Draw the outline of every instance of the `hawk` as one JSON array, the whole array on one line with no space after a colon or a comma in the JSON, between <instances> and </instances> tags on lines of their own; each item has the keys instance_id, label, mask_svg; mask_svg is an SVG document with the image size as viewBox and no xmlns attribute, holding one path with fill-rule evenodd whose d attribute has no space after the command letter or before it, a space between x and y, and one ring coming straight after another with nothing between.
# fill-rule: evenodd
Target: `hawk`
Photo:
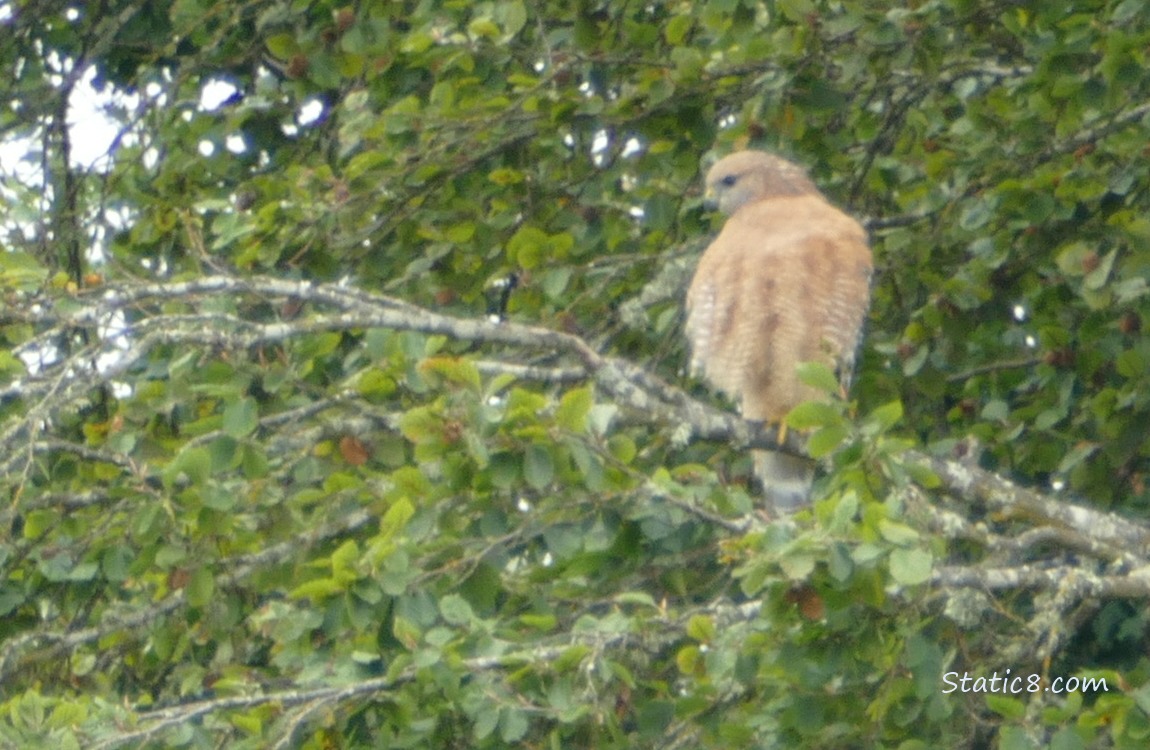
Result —
<instances>
[{"instance_id":1,"label":"hawk","mask_svg":"<svg viewBox=\"0 0 1150 750\"><path fill-rule=\"evenodd\" d=\"M865 230L858 222L828 202L799 165L763 151L739 151L720 160L707 172L707 194L728 217L719 234L703 253L687 294L686 333L692 353L692 370L703 375L710 384L738 400L743 418L780 425L780 435L785 433L784 417L799 403L819 397L819 392L798 380L796 365L817 360L837 369L845 393L868 307L872 258ZM768 503L779 513L791 512L809 500L814 464L808 459L772 451L755 451L755 470Z\"/></svg>"}]
</instances>

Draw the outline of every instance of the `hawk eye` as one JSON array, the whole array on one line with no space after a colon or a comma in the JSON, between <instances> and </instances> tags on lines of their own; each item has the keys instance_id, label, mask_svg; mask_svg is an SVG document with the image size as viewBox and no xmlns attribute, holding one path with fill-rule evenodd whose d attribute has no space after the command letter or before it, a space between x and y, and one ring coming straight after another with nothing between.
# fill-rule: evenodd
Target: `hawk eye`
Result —
<instances>
[{"instance_id":1,"label":"hawk eye","mask_svg":"<svg viewBox=\"0 0 1150 750\"><path fill-rule=\"evenodd\" d=\"M732 186L736 183L738 179L736 175L728 175L721 178L720 182L723 186L728 187Z\"/></svg>"}]
</instances>

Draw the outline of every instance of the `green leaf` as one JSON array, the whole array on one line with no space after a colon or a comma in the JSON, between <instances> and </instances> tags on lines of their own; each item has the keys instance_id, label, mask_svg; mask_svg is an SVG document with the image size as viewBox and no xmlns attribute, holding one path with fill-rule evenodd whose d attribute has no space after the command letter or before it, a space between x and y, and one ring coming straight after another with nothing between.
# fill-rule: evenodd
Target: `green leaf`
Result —
<instances>
[{"instance_id":1,"label":"green leaf","mask_svg":"<svg viewBox=\"0 0 1150 750\"><path fill-rule=\"evenodd\" d=\"M26 373L27 369L22 360L19 359L10 352L6 351L0 351L0 375L21 375Z\"/></svg>"},{"instance_id":2,"label":"green leaf","mask_svg":"<svg viewBox=\"0 0 1150 750\"><path fill-rule=\"evenodd\" d=\"M549 268L543 274L541 280L541 286L548 300L562 301L570 283L573 273L569 267Z\"/></svg>"},{"instance_id":3,"label":"green leaf","mask_svg":"<svg viewBox=\"0 0 1150 750\"><path fill-rule=\"evenodd\" d=\"M390 539L403 530L406 525L415 514L415 507L407 497L402 497L390 505L380 521L380 534L384 537Z\"/></svg>"},{"instance_id":4,"label":"green leaf","mask_svg":"<svg viewBox=\"0 0 1150 750\"><path fill-rule=\"evenodd\" d=\"M259 412L257 403L251 398L242 398L228 404L224 410L222 428L227 435L236 439L243 438L255 431L259 423Z\"/></svg>"},{"instance_id":5,"label":"green leaf","mask_svg":"<svg viewBox=\"0 0 1150 750\"><path fill-rule=\"evenodd\" d=\"M479 393L481 388L481 377L475 364L470 359L444 356L426 358L420 365L420 371L425 375L429 376L434 374L449 383L465 386L474 393Z\"/></svg>"},{"instance_id":6,"label":"green leaf","mask_svg":"<svg viewBox=\"0 0 1150 750\"><path fill-rule=\"evenodd\" d=\"M643 703L636 718L636 722L640 735L645 738L656 739L663 738L675 717L675 703L668 700L654 700Z\"/></svg>"},{"instance_id":7,"label":"green leaf","mask_svg":"<svg viewBox=\"0 0 1150 750\"><path fill-rule=\"evenodd\" d=\"M205 566L201 566L192 572L186 588L186 594L188 605L195 607L204 607L210 603L215 592L214 576L209 568Z\"/></svg>"},{"instance_id":8,"label":"green leaf","mask_svg":"<svg viewBox=\"0 0 1150 750\"><path fill-rule=\"evenodd\" d=\"M903 414L903 407L900 401L892 401L876 408L868 415L867 420L868 424L876 426L880 432L888 430L902 420Z\"/></svg>"},{"instance_id":9,"label":"green leaf","mask_svg":"<svg viewBox=\"0 0 1150 750\"><path fill-rule=\"evenodd\" d=\"M23 531L24 538L28 540L36 540L58 525L60 521L60 513L54 510L44 509L31 510L24 516Z\"/></svg>"},{"instance_id":10,"label":"green leaf","mask_svg":"<svg viewBox=\"0 0 1150 750\"><path fill-rule=\"evenodd\" d=\"M801 362L796 367L796 374L800 381L829 395L837 395L840 391L841 385L839 380L832 369L822 362Z\"/></svg>"},{"instance_id":11,"label":"green leaf","mask_svg":"<svg viewBox=\"0 0 1150 750\"><path fill-rule=\"evenodd\" d=\"M27 253L5 249L0 249L0 287L16 291L33 291L43 285L48 275L48 270L33 256Z\"/></svg>"},{"instance_id":12,"label":"green leaf","mask_svg":"<svg viewBox=\"0 0 1150 750\"><path fill-rule=\"evenodd\" d=\"M522 624L532 629L542 632L549 632L554 630L558 625L558 619L553 615L547 614L539 615L529 614L519 615L518 619Z\"/></svg>"},{"instance_id":13,"label":"green leaf","mask_svg":"<svg viewBox=\"0 0 1150 750\"><path fill-rule=\"evenodd\" d=\"M82 562L72 567L67 576L67 581L80 582L92 581L96 576L99 570L98 564L94 562Z\"/></svg>"},{"instance_id":14,"label":"green leaf","mask_svg":"<svg viewBox=\"0 0 1150 750\"><path fill-rule=\"evenodd\" d=\"M1055 733L1051 738L1046 750L1086 750L1087 746L1080 735L1073 729L1069 727L1064 727Z\"/></svg>"},{"instance_id":15,"label":"green leaf","mask_svg":"<svg viewBox=\"0 0 1150 750\"><path fill-rule=\"evenodd\" d=\"M438 440L442 434L442 419L431 407L416 407L403 414L399 421L400 430L405 438L414 443L420 444Z\"/></svg>"},{"instance_id":16,"label":"green leaf","mask_svg":"<svg viewBox=\"0 0 1150 750\"><path fill-rule=\"evenodd\" d=\"M445 621L449 624L458 626L469 624L474 618L474 613L469 603L463 597L456 594L449 594L441 599L439 603L439 610Z\"/></svg>"},{"instance_id":17,"label":"green leaf","mask_svg":"<svg viewBox=\"0 0 1150 750\"><path fill-rule=\"evenodd\" d=\"M1112 250L1100 259L1096 267L1085 275L1083 283L1085 289L1093 291L1099 290L1105 285L1111 274L1117 255L1117 250Z\"/></svg>"},{"instance_id":18,"label":"green leaf","mask_svg":"<svg viewBox=\"0 0 1150 750\"><path fill-rule=\"evenodd\" d=\"M813 458L821 458L833 452L849 435L849 428L844 424L825 427L814 432L807 441L806 448L809 455Z\"/></svg>"},{"instance_id":19,"label":"green leaf","mask_svg":"<svg viewBox=\"0 0 1150 750\"><path fill-rule=\"evenodd\" d=\"M502 2L497 7L496 14L503 27L504 39L509 39L517 35L526 26L528 15L525 4L519 0L512 0L508 2Z\"/></svg>"},{"instance_id":20,"label":"green leaf","mask_svg":"<svg viewBox=\"0 0 1150 750\"><path fill-rule=\"evenodd\" d=\"M1022 720L1026 714L1026 703L1021 699L989 690L990 680L997 673L999 677L1003 677L1005 673L1000 674L996 671L990 675L985 675L986 681L986 704L989 709L1009 720ZM974 686L978 687L977 681Z\"/></svg>"},{"instance_id":21,"label":"green leaf","mask_svg":"<svg viewBox=\"0 0 1150 750\"><path fill-rule=\"evenodd\" d=\"M807 579L813 571L816 563L816 559L813 555L806 553L791 552L781 558L779 562L783 572L790 580L798 581Z\"/></svg>"},{"instance_id":22,"label":"green leaf","mask_svg":"<svg viewBox=\"0 0 1150 750\"><path fill-rule=\"evenodd\" d=\"M1111 23L1117 25L1125 24L1136 19L1140 14L1144 14L1146 10L1146 6L1142 0L1124 0L1115 6L1110 18Z\"/></svg>"},{"instance_id":23,"label":"green leaf","mask_svg":"<svg viewBox=\"0 0 1150 750\"><path fill-rule=\"evenodd\" d=\"M689 14L675 15L667 24L664 29L664 35L668 44L672 46L680 46L685 42L687 36L694 24L694 19Z\"/></svg>"},{"instance_id":24,"label":"green leaf","mask_svg":"<svg viewBox=\"0 0 1150 750\"><path fill-rule=\"evenodd\" d=\"M517 230L507 243L506 250L508 261L524 269L529 270L535 268L543 257L543 252L548 240L547 234L537 228L529 226L525 226Z\"/></svg>"},{"instance_id":25,"label":"green leaf","mask_svg":"<svg viewBox=\"0 0 1150 750\"><path fill-rule=\"evenodd\" d=\"M812 0L779 0L778 7L788 20L794 23L807 23L809 18L817 12Z\"/></svg>"},{"instance_id":26,"label":"green leaf","mask_svg":"<svg viewBox=\"0 0 1150 750\"><path fill-rule=\"evenodd\" d=\"M1071 276L1083 276L1088 265L1088 258L1092 256L1097 257L1094 249L1085 243L1080 241L1070 243L1058 251L1056 262L1062 273Z\"/></svg>"},{"instance_id":27,"label":"green leaf","mask_svg":"<svg viewBox=\"0 0 1150 750\"><path fill-rule=\"evenodd\" d=\"M622 464L627 465L631 463L636 457L638 452L638 448L632 439L625 435L617 434L612 436L608 440L608 450L612 457L613 457Z\"/></svg>"},{"instance_id":28,"label":"green leaf","mask_svg":"<svg viewBox=\"0 0 1150 750\"><path fill-rule=\"evenodd\" d=\"M526 177L522 171L505 168L499 168L492 171L488 174L488 178L491 182L504 187L519 184L523 182Z\"/></svg>"},{"instance_id":29,"label":"green leaf","mask_svg":"<svg viewBox=\"0 0 1150 750\"><path fill-rule=\"evenodd\" d=\"M679 671L685 675L695 675L700 669L702 665L702 653L697 645L691 644L681 648L676 652L675 659L676 665Z\"/></svg>"},{"instance_id":30,"label":"green leaf","mask_svg":"<svg viewBox=\"0 0 1150 750\"><path fill-rule=\"evenodd\" d=\"M1150 714L1150 681L1142 683L1137 689L1133 690L1130 694L1138 708L1145 713Z\"/></svg>"},{"instance_id":31,"label":"green leaf","mask_svg":"<svg viewBox=\"0 0 1150 750\"><path fill-rule=\"evenodd\" d=\"M482 38L495 39L500 35L500 30L497 24L490 19L481 17L471 21L468 27L469 32L474 36Z\"/></svg>"},{"instance_id":32,"label":"green leaf","mask_svg":"<svg viewBox=\"0 0 1150 750\"><path fill-rule=\"evenodd\" d=\"M633 604L654 609L658 607L653 597L648 592L632 591L624 591L617 595L613 600L618 604Z\"/></svg>"},{"instance_id":33,"label":"green leaf","mask_svg":"<svg viewBox=\"0 0 1150 750\"><path fill-rule=\"evenodd\" d=\"M254 480L266 478L270 470L270 465L267 456L258 445L244 444L240 449L240 463L245 479Z\"/></svg>"},{"instance_id":34,"label":"green leaf","mask_svg":"<svg viewBox=\"0 0 1150 750\"><path fill-rule=\"evenodd\" d=\"M685 83L698 78L704 69L706 59L701 51L690 47L677 47L671 50L671 59L675 67L676 81Z\"/></svg>"},{"instance_id":35,"label":"green leaf","mask_svg":"<svg viewBox=\"0 0 1150 750\"><path fill-rule=\"evenodd\" d=\"M301 51L296 39L293 35L284 33L270 36L265 41L266 47L273 56L281 60L287 60L297 54Z\"/></svg>"},{"instance_id":36,"label":"green leaf","mask_svg":"<svg viewBox=\"0 0 1150 750\"><path fill-rule=\"evenodd\" d=\"M710 617L703 615L693 615L688 622L686 631L688 636L693 639L702 643L709 643L714 640L716 633L716 628L714 622Z\"/></svg>"},{"instance_id":37,"label":"green leaf","mask_svg":"<svg viewBox=\"0 0 1150 750\"><path fill-rule=\"evenodd\" d=\"M556 411L556 422L563 428L573 433L580 434L584 433L587 428L589 414L594 402L592 388L588 386L571 390L564 394Z\"/></svg>"},{"instance_id":38,"label":"green leaf","mask_svg":"<svg viewBox=\"0 0 1150 750\"><path fill-rule=\"evenodd\" d=\"M480 712L475 716L473 733L476 740L483 740L492 734L498 726L500 717L500 712L492 707L487 710Z\"/></svg>"},{"instance_id":39,"label":"green leaf","mask_svg":"<svg viewBox=\"0 0 1150 750\"><path fill-rule=\"evenodd\" d=\"M1144 375L1149 369L1146 354L1139 349L1128 349L1119 354L1115 362L1116 369L1119 374L1126 378L1138 378Z\"/></svg>"},{"instance_id":40,"label":"green leaf","mask_svg":"<svg viewBox=\"0 0 1150 750\"><path fill-rule=\"evenodd\" d=\"M590 647L582 644L578 644L567 648L554 660L554 667L556 672L560 673L578 668L591 651Z\"/></svg>"},{"instance_id":41,"label":"green leaf","mask_svg":"<svg viewBox=\"0 0 1150 750\"><path fill-rule=\"evenodd\" d=\"M1074 446L1062 459L1059 463L1057 470L1060 473L1068 473L1096 452L1099 448L1098 444L1084 441Z\"/></svg>"},{"instance_id":42,"label":"green leaf","mask_svg":"<svg viewBox=\"0 0 1150 750\"><path fill-rule=\"evenodd\" d=\"M134 558L133 550L126 545L116 545L105 550L101 558L101 569L108 580L116 582L123 582L129 577L131 564Z\"/></svg>"},{"instance_id":43,"label":"green leaf","mask_svg":"<svg viewBox=\"0 0 1150 750\"><path fill-rule=\"evenodd\" d=\"M288 595L292 599L301 599L306 598L314 602L318 602L330 597L342 594L346 589L346 585L330 578L320 578L305 582L291 590Z\"/></svg>"},{"instance_id":44,"label":"green leaf","mask_svg":"<svg viewBox=\"0 0 1150 750\"><path fill-rule=\"evenodd\" d=\"M194 485L201 485L208 480L211 474L212 457L208 448L203 446L198 446L183 449L163 471L164 484L169 489L173 488L178 481L187 481Z\"/></svg>"},{"instance_id":45,"label":"green leaf","mask_svg":"<svg viewBox=\"0 0 1150 750\"><path fill-rule=\"evenodd\" d=\"M808 401L799 404L790 411L785 418L786 423L789 427L800 430L808 430L816 427L841 426L844 420L840 410L831 404L819 401Z\"/></svg>"},{"instance_id":46,"label":"green leaf","mask_svg":"<svg viewBox=\"0 0 1150 750\"><path fill-rule=\"evenodd\" d=\"M239 504L239 499L232 489L212 483L204 487L200 497L204 507L217 511L224 512L232 511Z\"/></svg>"},{"instance_id":47,"label":"green leaf","mask_svg":"<svg viewBox=\"0 0 1150 750\"><path fill-rule=\"evenodd\" d=\"M529 445L524 453L523 468L524 478L533 489L544 490L548 488L554 479L554 462L550 451L544 446L536 444Z\"/></svg>"},{"instance_id":48,"label":"green leaf","mask_svg":"<svg viewBox=\"0 0 1150 750\"><path fill-rule=\"evenodd\" d=\"M898 549L891 552L889 567L891 575L897 582L905 586L914 586L929 580L933 564L933 557L929 552L915 548L910 549Z\"/></svg>"},{"instance_id":49,"label":"green leaf","mask_svg":"<svg viewBox=\"0 0 1150 750\"><path fill-rule=\"evenodd\" d=\"M904 465L904 468L912 480L921 487L927 489L933 489L941 486L941 480L925 463L911 462Z\"/></svg>"},{"instance_id":50,"label":"green leaf","mask_svg":"<svg viewBox=\"0 0 1150 750\"><path fill-rule=\"evenodd\" d=\"M342 584L348 584L358 579L357 566L361 556L359 546L355 540L347 540L331 554L330 561L333 579Z\"/></svg>"},{"instance_id":51,"label":"green leaf","mask_svg":"<svg viewBox=\"0 0 1150 750\"><path fill-rule=\"evenodd\" d=\"M837 544L830 550L830 555L827 561L828 571L838 582L844 582L848 580L854 570L854 565L849 552L845 545Z\"/></svg>"},{"instance_id":52,"label":"green leaf","mask_svg":"<svg viewBox=\"0 0 1150 750\"><path fill-rule=\"evenodd\" d=\"M505 706L500 712L500 718L499 727L501 740L506 743L515 743L522 739L527 733L529 726L526 712L521 710Z\"/></svg>"},{"instance_id":53,"label":"green leaf","mask_svg":"<svg viewBox=\"0 0 1150 750\"><path fill-rule=\"evenodd\" d=\"M914 529L907 525L886 519L881 519L878 523L878 529L883 538L892 543L903 546L907 546L915 543L919 541L920 537L919 533Z\"/></svg>"}]
</instances>

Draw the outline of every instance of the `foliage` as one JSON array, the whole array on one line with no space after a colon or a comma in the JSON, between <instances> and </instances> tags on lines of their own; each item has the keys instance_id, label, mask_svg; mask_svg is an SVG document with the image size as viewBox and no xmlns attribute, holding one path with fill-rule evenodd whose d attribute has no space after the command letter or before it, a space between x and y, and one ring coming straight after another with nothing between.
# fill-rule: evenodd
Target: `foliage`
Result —
<instances>
[{"instance_id":1,"label":"foliage","mask_svg":"<svg viewBox=\"0 0 1150 750\"><path fill-rule=\"evenodd\" d=\"M6 143L27 146L35 177L4 176L0 426L7 540L0 552L0 745L18 747L759 747L1143 747L1150 730L1144 576L1148 531L1130 519L1146 511L1150 420L1148 92L1149 9L1139 0L1005 4L976 0L926 0L901 6L820 0L607 3L116 0L98 4L0 2L0 55L10 73L0 124ZM755 511L745 444L756 437L682 376L681 294L696 253L718 225L700 206L700 163L745 145L777 149L804 163L834 201L869 223L879 267L866 343L851 398L801 406L793 420L825 465L812 510L769 523ZM88 75L121 129L105 160L93 165L68 159L84 128L62 126ZM945 674L1004 674L1107 680L1107 691L946 692ZM205 94L226 84L231 96L211 107Z\"/></svg>"}]
</instances>

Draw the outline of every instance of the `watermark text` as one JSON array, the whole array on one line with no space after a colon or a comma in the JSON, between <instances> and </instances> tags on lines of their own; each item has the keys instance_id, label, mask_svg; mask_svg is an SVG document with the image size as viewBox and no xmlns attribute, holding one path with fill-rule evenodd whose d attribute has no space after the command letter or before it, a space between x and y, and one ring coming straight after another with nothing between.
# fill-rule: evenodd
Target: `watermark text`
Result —
<instances>
[{"instance_id":1,"label":"watermark text","mask_svg":"<svg viewBox=\"0 0 1150 750\"><path fill-rule=\"evenodd\" d=\"M949 694L954 692L971 693L980 693L1015 694L1044 692L1061 693L1084 692L1109 692L1106 678L1092 677L1083 678L1075 677L1056 677L1051 680L1046 680L1039 674L1014 674L1007 668L1002 676L996 671L990 676L951 671L944 674L942 680L944 685L943 694Z\"/></svg>"}]
</instances>

